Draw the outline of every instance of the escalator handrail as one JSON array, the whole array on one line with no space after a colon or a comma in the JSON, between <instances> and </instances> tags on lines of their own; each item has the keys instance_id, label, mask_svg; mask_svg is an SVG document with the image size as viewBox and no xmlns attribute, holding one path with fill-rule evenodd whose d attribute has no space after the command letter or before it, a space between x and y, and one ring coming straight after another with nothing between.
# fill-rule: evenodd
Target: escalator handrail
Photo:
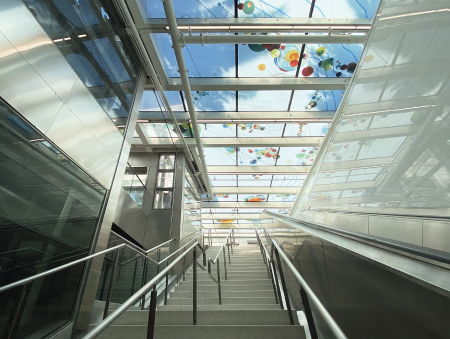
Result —
<instances>
[{"instance_id":1,"label":"escalator handrail","mask_svg":"<svg viewBox=\"0 0 450 339\"><path fill-rule=\"evenodd\" d=\"M428 252L397 243L392 242L387 239L385 240L373 237L369 235L361 234L345 230L339 229L315 222L309 220L305 220L290 216L283 215L265 210L265 213L274 217L280 219L297 224L301 224L297 227L304 231L301 227L302 223L305 226L310 227L349 238L353 238L362 240L372 244L374 246L382 246L396 250L408 255L413 255L417 257L421 257L441 263L450 264L450 258L437 254Z\"/></svg>"},{"instance_id":2,"label":"escalator handrail","mask_svg":"<svg viewBox=\"0 0 450 339\"><path fill-rule=\"evenodd\" d=\"M321 315L323 319L332 331L336 338L341 339L346 339L348 338L321 302L295 267L286 255L275 239L271 237L272 243L278 251L279 254L283 259L286 264L294 275L297 280L305 291L308 296L309 300L313 302L317 310Z\"/></svg>"}]
</instances>

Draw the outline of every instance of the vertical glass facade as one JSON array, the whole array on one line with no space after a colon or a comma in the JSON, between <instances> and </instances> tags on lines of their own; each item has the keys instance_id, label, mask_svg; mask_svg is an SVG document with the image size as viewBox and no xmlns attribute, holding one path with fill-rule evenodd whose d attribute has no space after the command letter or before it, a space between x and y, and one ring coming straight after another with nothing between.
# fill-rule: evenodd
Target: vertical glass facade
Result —
<instances>
[{"instance_id":1,"label":"vertical glass facade","mask_svg":"<svg viewBox=\"0 0 450 339\"><path fill-rule=\"evenodd\" d=\"M6 285L86 256L93 242L103 203L107 191L27 123L4 102L0 100L0 286ZM0 294L0 336L13 338L42 337L65 323L71 319L81 281L84 264L80 264Z\"/></svg>"}]
</instances>

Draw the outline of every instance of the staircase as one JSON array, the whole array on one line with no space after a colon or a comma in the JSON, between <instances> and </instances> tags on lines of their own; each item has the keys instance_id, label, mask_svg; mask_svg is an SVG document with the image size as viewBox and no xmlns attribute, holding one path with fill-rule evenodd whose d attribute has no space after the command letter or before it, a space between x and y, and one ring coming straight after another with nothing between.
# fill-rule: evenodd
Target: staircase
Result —
<instances>
[{"instance_id":1,"label":"staircase","mask_svg":"<svg viewBox=\"0 0 450 339\"><path fill-rule=\"evenodd\" d=\"M276 302L271 280L268 276L258 245L244 245L234 249L234 253L231 257L231 264L227 263L228 280L225 280L222 253L220 257L221 261L222 305L219 305L218 292L218 286L208 275L207 271L197 268L197 281L198 325L192 325L193 320L192 305L193 276L192 268L187 272L185 281L180 281L179 285L170 294L166 305L157 306L156 317L155 338L173 339L208 338L226 339L247 338L306 338L303 327L299 326L296 319L296 325L290 325L287 311L282 309ZM128 310L101 334L100 338L146 338L147 332L148 310ZM210 247L207 251L207 257L215 257L220 247ZM213 266L213 277L217 274L216 266Z\"/></svg>"}]
</instances>

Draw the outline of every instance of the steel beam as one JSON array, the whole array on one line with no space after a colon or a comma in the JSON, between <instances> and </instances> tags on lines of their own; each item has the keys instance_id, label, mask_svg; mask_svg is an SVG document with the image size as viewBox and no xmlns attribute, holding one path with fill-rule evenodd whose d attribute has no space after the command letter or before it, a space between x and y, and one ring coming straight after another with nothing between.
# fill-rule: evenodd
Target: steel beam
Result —
<instances>
[{"instance_id":1,"label":"steel beam","mask_svg":"<svg viewBox=\"0 0 450 339\"><path fill-rule=\"evenodd\" d=\"M178 18L177 21L179 30L183 32L191 30L191 32L230 32L280 32L284 31L291 32L320 32L327 31L331 28L334 32L367 32L373 23L373 19L325 18L229 18ZM166 19L150 19L144 18L145 23L138 24L140 34L159 33L168 33L167 29L168 25Z\"/></svg>"},{"instance_id":2,"label":"steel beam","mask_svg":"<svg viewBox=\"0 0 450 339\"><path fill-rule=\"evenodd\" d=\"M204 201L202 204L202 208L255 208L259 209L270 208L289 209L293 207L294 202L230 202L215 202Z\"/></svg>"},{"instance_id":3,"label":"steel beam","mask_svg":"<svg viewBox=\"0 0 450 339\"><path fill-rule=\"evenodd\" d=\"M211 213L209 214L202 214L202 220L209 220L224 219L245 220L267 219L268 219L272 218L267 215L262 213L261 214L257 213L247 213L241 214L243 213L236 214L228 213L230 214L224 213Z\"/></svg>"},{"instance_id":4,"label":"steel beam","mask_svg":"<svg viewBox=\"0 0 450 339\"><path fill-rule=\"evenodd\" d=\"M239 174L243 175L248 174L262 174L285 175L308 175L311 166L208 166L208 170L210 175L216 175Z\"/></svg>"},{"instance_id":5,"label":"steel beam","mask_svg":"<svg viewBox=\"0 0 450 339\"><path fill-rule=\"evenodd\" d=\"M214 192L217 194L296 194L300 191L300 187L269 187L254 186L250 187L214 187Z\"/></svg>"},{"instance_id":6,"label":"steel beam","mask_svg":"<svg viewBox=\"0 0 450 339\"><path fill-rule=\"evenodd\" d=\"M202 138L203 147L221 147L219 148L228 147L319 147L325 137L278 137L280 138ZM182 146L181 142L179 138L149 138L148 141L152 147L173 147L177 148ZM195 138L184 138L185 141L189 148L197 146Z\"/></svg>"},{"instance_id":7,"label":"steel beam","mask_svg":"<svg viewBox=\"0 0 450 339\"><path fill-rule=\"evenodd\" d=\"M213 112L197 112L197 119L198 123L245 123L249 122L256 123L279 123L302 122L331 122L334 116L336 111L291 111L277 112L273 111L255 112L237 112L215 111ZM170 118L162 116L160 111L139 111L139 119L141 123L145 120L152 123L165 122ZM190 120L188 113L184 112L176 112L174 114L178 122L189 122Z\"/></svg>"},{"instance_id":8,"label":"steel beam","mask_svg":"<svg viewBox=\"0 0 450 339\"><path fill-rule=\"evenodd\" d=\"M230 35L196 35L180 36L180 42L188 45L191 44L201 44L202 46L208 44L363 44L367 42L367 35L303 35L305 34L291 35L287 34L281 35Z\"/></svg>"},{"instance_id":9,"label":"steel beam","mask_svg":"<svg viewBox=\"0 0 450 339\"><path fill-rule=\"evenodd\" d=\"M308 77L303 77L299 78L190 78L191 91L245 91L268 90L345 90L351 78L323 77L310 78ZM180 78L169 78L167 87L163 89L170 91L179 91L183 90L182 84ZM153 89L153 84L148 80L145 89Z\"/></svg>"}]
</instances>

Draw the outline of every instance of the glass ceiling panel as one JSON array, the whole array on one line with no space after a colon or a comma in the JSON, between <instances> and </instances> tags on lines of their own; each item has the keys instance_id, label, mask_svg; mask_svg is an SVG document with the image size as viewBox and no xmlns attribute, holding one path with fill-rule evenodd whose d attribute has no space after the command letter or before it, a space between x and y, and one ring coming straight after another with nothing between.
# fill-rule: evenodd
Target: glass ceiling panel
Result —
<instances>
[{"instance_id":1,"label":"glass ceiling panel","mask_svg":"<svg viewBox=\"0 0 450 339\"><path fill-rule=\"evenodd\" d=\"M236 92L228 91L216 91L212 92L206 91L193 91L192 94L193 98L194 106L197 111L236 111ZM184 99L184 92L183 97Z\"/></svg>"},{"instance_id":2,"label":"glass ceiling panel","mask_svg":"<svg viewBox=\"0 0 450 339\"><path fill-rule=\"evenodd\" d=\"M167 138L175 136L176 138L176 134L172 132L173 133L170 132L172 128L172 126L168 124L160 123L154 124L156 123L142 123L140 124L141 128L148 137L153 138L159 137L162 138Z\"/></svg>"},{"instance_id":3,"label":"glass ceiling panel","mask_svg":"<svg viewBox=\"0 0 450 339\"><path fill-rule=\"evenodd\" d=\"M229 165L236 166L237 164L237 149L232 147L222 148L215 148L205 147L204 150L205 158L207 166L212 166Z\"/></svg>"},{"instance_id":4,"label":"glass ceiling panel","mask_svg":"<svg viewBox=\"0 0 450 339\"><path fill-rule=\"evenodd\" d=\"M305 111L303 110L321 111L336 110L341 102L343 95L345 91L335 90L321 90L319 91L294 91L294 94L291 106L291 111Z\"/></svg>"},{"instance_id":5,"label":"glass ceiling panel","mask_svg":"<svg viewBox=\"0 0 450 339\"><path fill-rule=\"evenodd\" d=\"M219 220L214 220L214 224L237 224L238 222L237 220L233 219L217 219Z\"/></svg>"},{"instance_id":6,"label":"glass ceiling panel","mask_svg":"<svg viewBox=\"0 0 450 339\"><path fill-rule=\"evenodd\" d=\"M171 38L169 34L153 34L154 38L155 38L156 44L160 52L161 57L163 64L166 68L169 77L179 77L178 68L174 52L172 48L172 42ZM162 1L161 4L162 7Z\"/></svg>"},{"instance_id":7,"label":"glass ceiling panel","mask_svg":"<svg viewBox=\"0 0 450 339\"><path fill-rule=\"evenodd\" d=\"M236 125L234 124L200 124L200 136L203 137L211 137L215 138L220 137L236 137Z\"/></svg>"},{"instance_id":8,"label":"glass ceiling panel","mask_svg":"<svg viewBox=\"0 0 450 339\"><path fill-rule=\"evenodd\" d=\"M301 70L298 77L351 77L355 71L357 63L362 53L363 45L351 44L326 44L322 45L316 44L311 44L305 46L305 56L301 64Z\"/></svg>"},{"instance_id":9,"label":"glass ceiling panel","mask_svg":"<svg viewBox=\"0 0 450 339\"><path fill-rule=\"evenodd\" d=\"M219 18L234 17L234 0L228 0L215 1L207 0L172 0L173 5L176 17L179 18ZM142 2L147 18L166 18L162 2L163 1L158 0L142 0Z\"/></svg>"},{"instance_id":10,"label":"glass ceiling panel","mask_svg":"<svg viewBox=\"0 0 450 339\"><path fill-rule=\"evenodd\" d=\"M379 2L378 0L360 0L356 1L352 0L316 0L314 9L313 14L313 18L374 18Z\"/></svg>"},{"instance_id":11,"label":"glass ceiling panel","mask_svg":"<svg viewBox=\"0 0 450 339\"><path fill-rule=\"evenodd\" d=\"M144 91L140 109L142 111L161 111L160 104L162 108L163 107L162 102L159 101L156 96L154 91ZM175 91L164 91L165 94L173 111L185 111L181 98L180 93ZM163 108L163 112L165 109Z\"/></svg>"},{"instance_id":12,"label":"glass ceiling panel","mask_svg":"<svg viewBox=\"0 0 450 339\"><path fill-rule=\"evenodd\" d=\"M266 179L262 180L239 180L238 182L238 186L241 187L270 187L271 183L271 179Z\"/></svg>"},{"instance_id":13,"label":"glass ceiling panel","mask_svg":"<svg viewBox=\"0 0 450 339\"><path fill-rule=\"evenodd\" d=\"M247 209L239 208L238 211L239 214L258 214L263 213L264 209L249 209L251 208Z\"/></svg>"},{"instance_id":14,"label":"glass ceiling panel","mask_svg":"<svg viewBox=\"0 0 450 339\"><path fill-rule=\"evenodd\" d=\"M238 197L238 201L245 202L263 202L267 201L267 194L261 195L257 194L253 195L249 195L239 194Z\"/></svg>"},{"instance_id":15,"label":"glass ceiling panel","mask_svg":"<svg viewBox=\"0 0 450 339\"><path fill-rule=\"evenodd\" d=\"M286 125L283 136L285 137L306 136L325 136L328 130L328 123L291 123Z\"/></svg>"},{"instance_id":16,"label":"glass ceiling panel","mask_svg":"<svg viewBox=\"0 0 450 339\"><path fill-rule=\"evenodd\" d=\"M269 187L272 179L272 175L239 175L238 178L238 186L243 187L248 186L253 187L257 186L264 187Z\"/></svg>"},{"instance_id":17,"label":"glass ceiling panel","mask_svg":"<svg viewBox=\"0 0 450 339\"><path fill-rule=\"evenodd\" d=\"M268 201L279 202L295 202L297 195L298 194L269 194Z\"/></svg>"},{"instance_id":18,"label":"glass ceiling panel","mask_svg":"<svg viewBox=\"0 0 450 339\"><path fill-rule=\"evenodd\" d=\"M277 165L280 166L280 165L285 166L285 165L290 166L296 165L297 166L311 166L315 157L318 152L319 148L309 147L280 147L280 157L277 162Z\"/></svg>"},{"instance_id":19,"label":"glass ceiling panel","mask_svg":"<svg viewBox=\"0 0 450 339\"><path fill-rule=\"evenodd\" d=\"M283 133L284 124L251 124L238 124L237 133L238 131L238 137L281 137Z\"/></svg>"},{"instance_id":20,"label":"glass ceiling panel","mask_svg":"<svg viewBox=\"0 0 450 339\"><path fill-rule=\"evenodd\" d=\"M235 68L235 46L232 44L213 44L199 45L194 44L190 45L186 45L183 49L184 57L189 77L235 77L236 73ZM221 35L228 35L225 33L221 33Z\"/></svg>"},{"instance_id":21,"label":"glass ceiling panel","mask_svg":"<svg viewBox=\"0 0 450 339\"><path fill-rule=\"evenodd\" d=\"M247 45L238 44L238 73L239 77L295 77L296 73L296 67L291 67L286 58L286 54L290 52L288 56L292 54L292 50L298 54L295 55L299 56L301 48L294 45L279 45L281 44L270 45L266 48L260 44L245 44Z\"/></svg>"},{"instance_id":22,"label":"glass ceiling panel","mask_svg":"<svg viewBox=\"0 0 450 339\"><path fill-rule=\"evenodd\" d=\"M308 16L310 8L310 3L306 2L300 2L296 0L272 0L244 1L238 0L239 5L238 18L267 18L278 17L287 18L292 17L299 18ZM251 1L252 5L248 6Z\"/></svg>"},{"instance_id":23,"label":"glass ceiling panel","mask_svg":"<svg viewBox=\"0 0 450 339\"><path fill-rule=\"evenodd\" d=\"M225 201L232 202L236 202L237 200L237 194L216 194L214 197L214 199L209 201L220 202L227 202Z\"/></svg>"},{"instance_id":24,"label":"glass ceiling panel","mask_svg":"<svg viewBox=\"0 0 450 339\"><path fill-rule=\"evenodd\" d=\"M140 123L141 128L143 128L149 137L156 137L165 138L169 137L176 138L178 137L174 129L172 124L166 123L168 124L162 123ZM193 137L191 128L190 124L186 123L179 124L180 129L183 134L185 138L189 138ZM167 131L168 133L164 132Z\"/></svg>"},{"instance_id":25,"label":"glass ceiling panel","mask_svg":"<svg viewBox=\"0 0 450 339\"><path fill-rule=\"evenodd\" d=\"M215 187L236 187L237 185L237 181L236 179L226 180L215 180L211 179L211 185Z\"/></svg>"},{"instance_id":26,"label":"glass ceiling panel","mask_svg":"<svg viewBox=\"0 0 450 339\"><path fill-rule=\"evenodd\" d=\"M285 176L281 175L275 175L273 181L272 179L271 187L301 187L303 184L305 180L306 176L294 175L289 175Z\"/></svg>"},{"instance_id":27,"label":"glass ceiling panel","mask_svg":"<svg viewBox=\"0 0 450 339\"><path fill-rule=\"evenodd\" d=\"M243 166L266 166L275 165L276 161L278 158L278 153L279 147L271 148L273 147L250 148L246 148L241 149L238 153L238 165Z\"/></svg>"},{"instance_id":28,"label":"glass ceiling panel","mask_svg":"<svg viewBox=\"0 0 450 339\"><path fill-rule=\"evenodd\" d=\"M213 208L215 209L211 209L212 214L221 214L225 213L230 214L235 214L237 213L237 209L231 209L217 208Z\"/></svg>"},{"instance_id":29,"label":"glass ceiling panel","mask_svg":"<svg viewBox=\"0 0 450 339\"><path fill-rule=\"evenodd\" d=\"M238 111L287 111L291 94L292 91L239 91L238 94Z\"/></svg>"}]
</instances>

